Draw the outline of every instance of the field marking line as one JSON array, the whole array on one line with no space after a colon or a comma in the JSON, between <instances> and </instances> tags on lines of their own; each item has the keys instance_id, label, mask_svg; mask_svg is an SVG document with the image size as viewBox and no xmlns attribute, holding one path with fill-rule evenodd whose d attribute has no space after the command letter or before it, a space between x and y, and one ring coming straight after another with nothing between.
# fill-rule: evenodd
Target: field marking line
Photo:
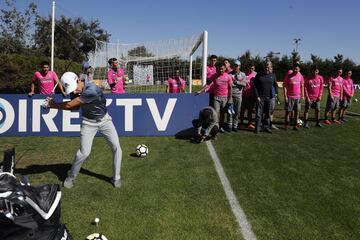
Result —
<instances>
[{"instance_id":1,"label":"field marking line","mask_svg":"<svg viewBox=\"0 0 360 240\"><path fill-rule=\"evenodd\" d=\"M360 113L350 112L352 111L348 111L346 112L354 115L359 116L360 116Z\"/></svg>"},{"instance_id":2,"label":"field marking line","mask_svg":"<svg viewBox=\"0 0 360 240\"><path fill-rule=\"evenodd\" d=\"M208 148L210 154L215 166L215 168L222 184L227 198L230 204L233 213L240 228L241 229L239 229L243 236L245 240L256 240L256 236L252 230L251 226L247 219L247 218L236 197L233 191L229 181L225 173L219 158L218 157L214 147L211 142L212 141L206 141L206 144Z\"/></svg>"},{"instance_id":3,"label":"field marking line","mask_svg":"<svg viewBox=\"0 0 360 240\"><path fill-rule=\"evenodd\" d=\"M354 116L346 115L346 117L348 117L352 119L360 121L360 119Z\"/></svg>"}]
</instances>

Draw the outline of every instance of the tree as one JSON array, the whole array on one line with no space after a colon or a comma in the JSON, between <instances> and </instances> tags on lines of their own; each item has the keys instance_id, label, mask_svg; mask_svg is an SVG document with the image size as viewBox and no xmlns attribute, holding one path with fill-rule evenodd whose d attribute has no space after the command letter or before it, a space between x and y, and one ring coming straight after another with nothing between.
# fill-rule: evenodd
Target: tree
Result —
<instances>
[{"instance_id":1,"label":"tree","mask_svg":"<svg viewBox=\"0 0 360 240\"><path fill-rule=\"evenodd\" d=\"M80 62L86 59L89 52L94 51L96 47L96 40L101 41L108 42L110 35L105 30L101 28L98 20L93 20L89 22L85 22L82 18L68 18L62 15L55 23L55 56L61 59L70 60ZM51 47L51 16L44 18L39 17L36 22L36 30L34 36L36 48L41 49L42 54L46 55L50 55Z\"/></svg>"},{"instance_id":2,"label":"tree","mask_svg":"<svg viewBox=\"0 0 360 240\"><path fill-rule=\"evenodd\" d=\"M314 65L316 65L320 63L321 63L322 59L320 57L313 54L311 54L311 60Z\"/></svg>"},{"instance_id":3,"label":"tree","mask_svg":"<svg viewBox=\"0 0 360 240\"><path fill-rule=\"evenodd\" d=\"M16 0L5 0L6 9L1 9L0 14L0 53L8 54L15 53L24 53L25 50L30 47L31 43L31 34L29 31L30 27L33 23L38 15L37 12L37 7L32 1L28 6L23 12L17 10L14 5Z\"/></svg>"},{"instance_id":4,"label":"tree","mask_svg":"<svg viewBox=\"0 0 360 240\"><path fill-rule=\"evenodd\" d=\"M137 56L146 57L151 57L155 56L150 52L149 53L145 46L139 46L137 47L136 47L128 51L128 56L133 57L139 57Z\"/></svg>"}]
</instances>

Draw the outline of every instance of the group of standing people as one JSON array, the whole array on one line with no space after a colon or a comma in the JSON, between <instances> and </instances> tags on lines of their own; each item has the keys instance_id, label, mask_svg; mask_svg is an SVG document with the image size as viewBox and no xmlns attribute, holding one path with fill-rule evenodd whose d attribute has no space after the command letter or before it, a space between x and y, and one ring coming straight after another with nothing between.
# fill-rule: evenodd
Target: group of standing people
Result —
<instances>
[{"instance_id":1,"label":"group of standing people","mask_svg":"<svg viewBox=\"0 0 360 240\"><path fill-rule=\"evenodd\" d=\"M280 129L274 123L274 113L279 91L276 75L273 71L273 64L269 61L264 62L264 70L259 73L255 72L255 66L251 65L249 69L246 73L241 71L241 63L237 59L231 67L229 59L224 59L221 65L217 69L217 55L211 55L209 64L207 67L207 83L197 94L208 91L210 100L208 108L213 108L217 115L214 119L215 125L219 132L236 132L240 129L247 129L252 130L256 133L263 132L272 133L272 130L276 130ZM291 127L295 130L299 129L300 125L301 101L305 100L304 120L303 127L310 128L309 121L309 109L315 109L315 126L322 128L324 124L329 124L334 123L339 124L347 121L344 117L354 94L354 86L351 78L352 70L346 70L344 79L342 76L344 70L338 69L335 75L330 77L328 83L328 97L324 115L323 125L320 120L320 108L324 85L324 79L319 73L319 68L313 65L310 76L305 78L301 73L300 65L297 61L293 66L293 69L289 70L283 82L283 90L285 105L285 114L284 129ZM201 134L201 127L207 133L211 132L197 122L196 128L200 139L209 139L215 137ZM255 107L255 125L252 124L252 114ZM245 113L247 113L247 123L245 124ZM332 115L329 121L329 115ZM213 135L217 134L212 131Z\"/></svg>"},{"instance_id":2,"label":"group of standing people","mask_svg":"<svg viewBox=\"0 0 360 240\"><path fill-rule=\"evenodd\" d=\"M286 76L283 83L285 104L285 129L287 129L289 125L290 116L293 115L293 129L296 130L300 127L299 120L301 109L301 100L305 100L304 119L303 128L310 128L308 120L310 109L314 109L315 115L316 127L322 128L320 108L325 83L324 78L320 74L319 68L315 65L312 67L310 76L304 78L300 71L300 66L297 62ZM337 69L336 73L328 79L327 83L328 87L328 91L327 100L324 113L324 124L328 125L333 123L338 124L344 123L346 121L345 116L347 110L351 104L352 98L354 95L354 89L353 80L351 79L352 71L346 69L344 78L342 77L343 73L343 69ZM329 121L329 113L331 117Z\"/></svg>"}]
</instances>

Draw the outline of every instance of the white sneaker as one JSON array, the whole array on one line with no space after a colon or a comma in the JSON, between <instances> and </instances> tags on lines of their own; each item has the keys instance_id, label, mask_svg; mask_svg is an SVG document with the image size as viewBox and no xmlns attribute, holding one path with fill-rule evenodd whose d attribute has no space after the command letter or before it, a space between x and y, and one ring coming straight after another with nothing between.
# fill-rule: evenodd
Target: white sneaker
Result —
<instances>
[{"instance_id":1,"label":"white sneaker","mask_svg":"<svg viewBox=\"0 0 360 240\"><path fill-rule=\"evenodd\" d=\"M277 128L273 123L270 127L270 129L275 130L279 130L278 126Z\"/></svg>"},{"instance_id":2,"label":"white sneaker","mask_svg":"<svg viewBox=\"0 0 360 240\"><path fill-rule=\"evenodd\" d=\"M70 177L68 177L64 180L63 185L64 187L68 189L72 188L74 185L74 179Z\"/></svg>"},{"instance_id":3,"label":"white sneaker","mask_svg":"<svg viewBox=\"0 0 360 240\"><path fill-rule=\"evenodd\" d=\"M121 183L120 179L116 180L112 179L112 181L111 181L114 187L116 188L120 188L121 187Z\"/></svg>"}]
</instances>

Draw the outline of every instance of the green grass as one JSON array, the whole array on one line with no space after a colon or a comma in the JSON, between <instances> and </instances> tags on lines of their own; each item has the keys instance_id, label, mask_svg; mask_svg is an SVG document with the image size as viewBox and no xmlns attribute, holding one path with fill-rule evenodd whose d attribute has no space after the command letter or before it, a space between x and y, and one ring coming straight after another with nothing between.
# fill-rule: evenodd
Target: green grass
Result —
<instances>
[{"instance_id":1,"label":"green grass","mask_svg":"<svg viewBox=\"0 0 360 240\"><path fill-rule=\"evenodd\" d=\"M110 239L243 239L233 216L205 144L193 144L186 140L176 139L172 137L119 137L123 152L123 160L121 172L123 186L119 189L114 189L108 181L111 174L111 152L108 148L104 139L100 137L95 139L91 155L85 163L73 189L63 189L62 206L62 222L66 223L74 239L81 239L93 232L102 232ZM220 135L214 145L234 191L251 224L257 239L337 239L360 239L360 162L359 143L360 139L359 116L349 116L347 124L327 126L323 129L311 128L307 130L301 128L300 132L279 130L271 134L256 134L246 131ZM17 157L17 175L24 174L29 176L33 184L54 183L60 184L70 166L74 155L79 146L79 137L1 137L0 152L10 147L16 147ZM133 157L134 149L140 142L148 145L151 153L145 158ZM282 105L278 105L276 115L281 127L283 119ZM360 113L360 103L354 103L349 111ZM95 216L101 219L98 227L91 224Z\"/></svg>"}]
</instances>

